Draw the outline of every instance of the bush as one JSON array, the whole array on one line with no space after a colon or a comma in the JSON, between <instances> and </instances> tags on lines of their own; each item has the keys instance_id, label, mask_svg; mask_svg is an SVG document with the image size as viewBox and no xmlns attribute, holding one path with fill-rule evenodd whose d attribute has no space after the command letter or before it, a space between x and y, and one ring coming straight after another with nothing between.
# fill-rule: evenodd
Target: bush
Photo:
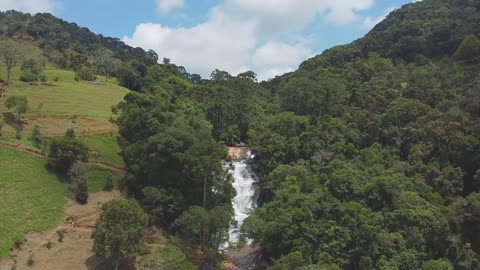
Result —
<instances>
[{"instance_id":1,"label":"bush","mask_svg":"<svg viewBox=\"0 0 480 270\"><path fill-rule=\"evenodd\" d=\"M21 246L27 241L23 238L15 240L14 245L17 250L21 248Z\"/></svg>"},{"instance_id":2,"label":"bush","mask_svg":"<svg viewBox=\"0 0 480 270\"><path fill-rule=\"evenodd\" d=\"M105 191L109 191L113 190L114 186L112 176L110 175L108 176L107 177L105 181L104 189Z\"/></svg>"},{"instance_id":3,"label":"bush","mask_svg":"<svg viewBox=\"0 0 480 270\"><path fill-rule=\"evenodd\" d=\"M16 129L15 137L17 140L21 140L22 138L22 131L20 129Z\"/></svg>"},{"instance_id":4,"label":"bush","mask_svg":"<svg viewBox=\"0 0 480 270\"><path fill-rule=\"evenodd\" d=\"M34 82L38 81L38 75L35 74L29 71L24 71L20 77L19 80L23 82Z\"/></svg>"},{"instance_id":5,"label":"bush","mask_svg":"<svg viewBox=\"0 0 480 270\"><path fill-rule=\"evenodd\" d=\"M34 260L34 254L32 254L34 253L30 254L27 260L27 266L31 267L33 266L35 261Z\"/></svg>"},{"instance_id":6,"label":"bush","mask_svg":"<svg viewBox=\"0 0 480 270\"><path fill-rule=\"evenodd\" d=\"M88 182L87 168L86 164L80 161L76 161L69 170L68 175L72 182L73 191L76 199L78 203L82 204L86 204L88 200L88 187L87 180Z\"/></svg>"},{"instance_id":7,"label":"bush","mask_svg":"<svg viewBox=\"0 0 480 270\"><path fill-rule=\"evenodd\" d=\"M48 250L49 250L53 247L53 243L50 241L48 241L45 245Z\"/></svg>"},{"instance_id":8,"label":"bush","mask_svg":"<svg viewBox=\"0 0 480 270\"><path fill-rule=\"evenodd\" d=\"M60 80L59 76L55 76L53 79L53 81L58 82Z\"/></svg>"},{"instance_id":9,"label":"bush","mask_svg":"<svg viewBox=\"0 0 480 270\"><path fill-rule=\"evenodd\" d=\"M77 77L82 80L89 81L94 81L96 78L95 74L91 69L87 68L84 68L77 73Z\"/></svg>"},{"instance_id":10,"label":"bush","mask_svg":"<svg viewBox=\"0 0 480 270\"><path fill-rule=\"evenodd\" d=\"M57 241L59 242L63 242L65 234L66 233L62 230L59 230L55 233L57 233Z\"/></svg>"},{"instance_id":11,"label":"bush","mask_svg":"<svg viewBox=\"0 0 480 270\"><path fill-rule=\"evenodd\" d=\"M32 132L30 139L37 148L39 148L40 147L42 142L42 138L40 130L38 126L35 126Z\"/></svg>"},{"instance_id":12,"label":"bush","mask_svg":"<svg viewBox=\"0 0 480 270\"><path fill-rule=\"evenodd\" d=\"M40 81L42 82L46 82L47 80L47 76L43 74L42 73L39 77Z\"/></svg>"},{"instance_id":13,"label":"bush","mask_svg":"<svg viewBox=\"0 0 480 270\"><path fill-rule=\"evenodd\" d=\"M75 134L75 130L73 128L69 128L69 130L68 128L64 136L64 137L70 139L75 139L76 135Z\"/></svg>"},{"instance_id":14,"label":"bush","mask_svg":"<svg viewBox=\"0 0 480 270\"><path fill-rule=\"evenodd\" d=\"M88 162L88 147L82 142L76 139L62 138L63 139L56 140L51 143L49 157L49 165L56 171L60 173L66 174L73 164L77 161Z\"/></svg>"}]
</instances>

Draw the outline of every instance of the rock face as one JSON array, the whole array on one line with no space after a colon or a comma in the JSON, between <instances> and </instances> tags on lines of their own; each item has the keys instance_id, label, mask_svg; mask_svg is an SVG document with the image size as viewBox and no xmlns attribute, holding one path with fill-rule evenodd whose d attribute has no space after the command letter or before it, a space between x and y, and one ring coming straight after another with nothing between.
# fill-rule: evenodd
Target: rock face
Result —
<instances>
[{"instance_id":1,"label":"rock face","mask_svg":"<svg viewBox=\"0 0 480 270\"><path fill-rule=\"evenodd\" d=\"M228 147L229 152L229 156L233 159L231 160L241 160L250 158L250 151L247 147L241 146L237 146L239 147Z\"/></svg>"}]
</instances>

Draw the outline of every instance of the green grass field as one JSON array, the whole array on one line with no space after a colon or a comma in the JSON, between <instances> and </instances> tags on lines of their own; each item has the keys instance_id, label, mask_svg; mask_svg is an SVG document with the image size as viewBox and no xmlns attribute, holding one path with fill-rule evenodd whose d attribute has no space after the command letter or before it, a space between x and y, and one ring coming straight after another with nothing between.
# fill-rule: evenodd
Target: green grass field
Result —
<instances>
[{"instance_id":1,"label":"green grass field","mask_svg":"<svg viewBox=\"0 0 480 270\"><path fill-rule=\"evenodd\" d=\"M76 132L77 137L88 145L91 154L96 153L97 159L90 157L91 162L100 162L122 168L124 164L119 154L120 150L116 142L116 126L108 120L112 116L111 107L119 103L128 92L127 89L117 86L114 79L106 83L76 82L72 71L56 70L44 70L49 82L44 83L28 84L16 81L19 73L17 69L13 76L14 84L8 88L8 95L22 95L27 96L29 104L29 110L23 118L25 122L25 128L20 139L15 138L15 129L4 124L0 141L15 145L22 145L29 148L34 148L32 142L28 139L34 126L39 126L41 132L49 141L51 137L63 136L67 129L73 127ZM15 240L20 239L30 231L45 231L58 225L63 219L63 209L67 197L73 198L68 183L63 183L45 168L47 161L43 158L35 156L29 153L11 149L0 146L0 258L5 258L14 244ZM108 176L112 177L115 186L123 176L120 172L96 165L90 164L88 168L88 181L90 193L102 191ZM0 100L0 123L2 119L3 112L8 111ZM99 82L105 79L99 77Z\"/></svg>"},{"instance_id":2,"label":"green grass field","mask_svg":"<svg viewBox=\"0 0 480 270\"><path fill-rule=\"evenodd\" d=\"M92 193L99 192L104 190L105 182L108 176L111 176L114 184L114 188L115 186L116 188L119 181L123 176L123 174L117 172L112 170L95 165L89 165L88 170L88 182L89 192Z\"/></svg>"},{"instance_id":3,"label":"green grass field","mask_svg":"<svg viewBox=\"0 0 480 270\"><path fill-rule=\"evenodd\" d=\"M47 230L56 226L63 220L63 207L66 202L66 197L73 198L68 183L61 182L56 175L49 172L45 167L47 163L46 159L34 156L28 153L6 148L0 146L0 192L1 196L0 205L0 253L0 259L6 257L17 239L21 239L27 233L31 231L39 232ZM106 177L111 176L115 187L124 174L95 165L88 165L88 184L90 194L104 190Z\"/></svg>"},{"instance_id":4,"label":"green grass field","mask_svg":"<svg viewBox=\"0 0 480 270\"><path fill-rule=\"evenodd\" d=\"M114 165L117 167L123 167L124 165L123 160L119 154L120 152L120 148L116 142L117 132L113 132L105 134L97 135L92 135L78 138L83 141L84 141L89 148L91 153L96 152L98 155L98 159L96 160L91 155L90 159L92 161L97 161Z\"/></svg>"},{"instance_id":5,"label":"green grass field","mask_svg":"<svg viewBox=\"0 0 480 270\"><path fill-rule=\"evenodd\" d=\"M14 244L15 240L22 238L24 234L30 231L40 232L54 227L62 220L63 214L63 208L66 201L65 196L68 192L67 185L60 183L57 177L53 174L49 173L45 167L46 163L45 159L39 158L27 153L0 147L0 217L0 259L8 256L9 250Z\"/></svg>"},{"instance_id":6,"label":"green grass field","mask_svg":"<svg viewBox=\"0 0 480 270\"><path fill-rule=\"evenodd\" d=\"M128 90L113 83L96 83L83 81L79 82L74 81L74 72L65 70L47 70L43 72L48 75L48 82L38 82L33 84L29 84L16 81L8 88L7 96L21 95L28 97L29 107L28 112L23 116L25 122L25 128L23 132L23 136L29 136L34 126L39 126L42 133L48 137L62 136L68 128L74 128L78 135L99 134L105 133L116 130L116 126L109 121L112 115L111 108L119 103L128 92ZM15 135L15 131L8 127L4 127L3 133L11 137ZM0 117L7 110L2 101L0 101ZM58 78L58 81L53 81L54 78ZM115 82L113 78L110 82Z\"/></svg>"}]
</instances>

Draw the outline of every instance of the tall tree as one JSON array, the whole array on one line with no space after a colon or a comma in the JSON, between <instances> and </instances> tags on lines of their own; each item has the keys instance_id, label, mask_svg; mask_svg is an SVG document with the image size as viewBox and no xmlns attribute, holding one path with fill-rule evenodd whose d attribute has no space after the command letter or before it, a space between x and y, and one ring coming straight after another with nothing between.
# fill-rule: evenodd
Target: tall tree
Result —
<instances>
[{"instance_id":1,"label":"tall tree","mask_svg":"<svg viewBox=\"0 0 480 270\"><path fill-rule=\"evenodd\" d=\"M15 43L12 41L8 40L6 41L2 41L0 44L0 54L3 58L3 60L6 66L7 78L7 84L10 85L11 81L11 74L12 70L18 63L22 58L23 56L23 50Z\"/></svg>"},{"instance_id":2,"label":"tall tree","mask_svg":"<svg viewBox=\"0 0 480 270\"><path fill-rule=\"evenodd\" d=\"M105 257L112 260L117 270L121 259L138 254L144 250L144 228L147 224L147 216L137 202L133 200L115 200L104 205L103 210L96 224L92 237L94 240L93 250L96 255Z\"/></svg>"},{"instance_id":3,"label":"tall tree","mask_svg":"<svg viewBox=\"0 0 480 270\"><path fill-rule=\"evenodd\" d=\"M97 63L97 67L100 72L105 76L105 81L107 82L110 76L114 69L114 64L111 52L107 50L102 48L103 49L98 49L95 53Z\"/></svg>"}]
</instances>

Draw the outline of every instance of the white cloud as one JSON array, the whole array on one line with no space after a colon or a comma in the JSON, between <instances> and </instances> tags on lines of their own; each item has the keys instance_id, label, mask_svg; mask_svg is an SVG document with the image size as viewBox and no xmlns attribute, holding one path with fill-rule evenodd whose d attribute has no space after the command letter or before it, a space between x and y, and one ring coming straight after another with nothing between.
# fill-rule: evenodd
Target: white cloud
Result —
<instances>
[{"instance_id":1,"label":"white cloud","mask_svg":"<svg viewBox=\"0 0 480 270\"><path fill-rule=\"evenodd\" d=\"M262 79L272 77L292 70L308 57L312 55L311 51L301 38L291 38L290 34L303 30L319 16L323 16L328 23L339 24L347 24L358 20L357 12L371 8L375 0L264 0L224 0L222 3L212 8L205 22L189 28L177 27L170 27L158 24L146 23L138 25L133 35L123 39L127 44L155 50L162 57L171 58L173 63L185 66L190 73L199 73L205 78L216 68L225 70L233 74L250 69L254 69ZM280 42L289 36L289 44Z\"/></svg>"},{"instance_id":2,"label":"white cloud","mask_svg":"<svg viewBox=\"0 0 480 270\"><path fill-rule=\"evenodd\" d=\"M157 0L157 3L158 9L160 12L165 14L168 13L173 10L178 8L182 8L185 4L184 0Z\"/></svg>"},{"instance_id":3,"label":"white cloud","mask_svg":"<svg viewBox=\"0 0 480 270\"><path fill-rule=\"evenodd\" d=\"M60 2L53 0L0 0L0 10L11 10L13 9L19 11L31 13L47 12L52 13L60 6Z\"/></svg>"},{"instance_id":4,"label":"white cloud","mask_svg":"<svg viewBox=\"0 0 480 270\"><path fill-rule=\"evenodd\" d=\"M313 55L313 52L303 44L290 45L285 43L277 42L270 42L258 48L253 55L253 64L258 73L260 79L266 79L271 78L277 75L292 71L297 67L299 63Z\"/></svg>"},{"instance_id":5,"label":"white cloud","mask_svg":"<svg viewBox=\"0 0 480 270\"><path fill-rule=\"evenodd\" d=\"M371 29L386 18L394 9L395 8L392 8L388 9L380 16L376 18L369 16L366 17L363 22L363 26L364 28L369 30Z\"/></svg>"}]
</instances>

